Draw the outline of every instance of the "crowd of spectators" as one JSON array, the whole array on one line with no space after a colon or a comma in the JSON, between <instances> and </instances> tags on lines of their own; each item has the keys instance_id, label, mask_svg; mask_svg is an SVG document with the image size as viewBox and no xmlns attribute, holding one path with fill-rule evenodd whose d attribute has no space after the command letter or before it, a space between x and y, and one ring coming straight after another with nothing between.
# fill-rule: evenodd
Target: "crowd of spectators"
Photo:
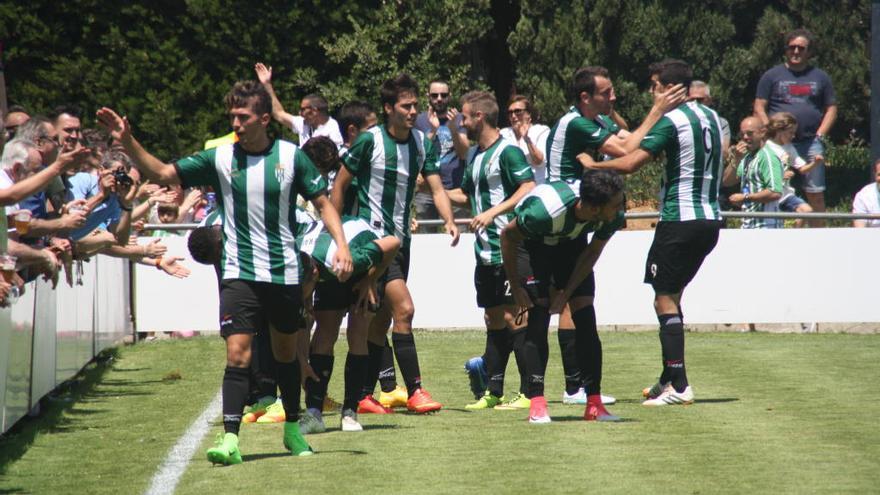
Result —
<instances>
[{"instance_id":1,"label":"crowd of spectators","mask_svg":"<svg viewBox=\"0 0 880 495\"><path fill-rule=\"evenodd\" d=\"M55 287L62 275L68 285L81 284L82 263L99 254L122 258L157 268L174 277L183 278L190 274L179 257L166 255L167 247L158 239L146 242L137 242L145 222L171 221L165 212L174 211L173 223L192 221L205 214L200 191L185 193L159 187L142 180L127 155L100 130L82 128L83 117L74 105L62 105L47 115L32 113L20 106L9 107L2 119L5 129L0 138L0 203L5 209L5 215L0 215L0 249L2 253L3 277L0 281L0 304L9 305L21 294L27 281L42 276Z\"/></svg>"}]
</instances>

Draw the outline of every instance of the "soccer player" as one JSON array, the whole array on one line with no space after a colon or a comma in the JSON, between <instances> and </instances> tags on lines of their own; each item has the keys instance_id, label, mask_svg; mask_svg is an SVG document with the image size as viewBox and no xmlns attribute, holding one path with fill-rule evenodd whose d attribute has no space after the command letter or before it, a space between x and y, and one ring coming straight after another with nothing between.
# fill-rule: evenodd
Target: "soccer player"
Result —
<instances>
[{"instance_id":1,"label":"soccer player","mask_svg":"<svg viewBox=\"0 0 880 495\"><path fill-rule=\"evenodd\" d=\"M356 179L358 216L368 222L371 227L385 235L395 235L401 242L401 247L392 263L381 280L384 286L383 304L372 323L369 336L370 380L364 388L366 396L358 409L367 412L388 412L371 396L382 357L385 335L392 317L394 351L408 392L407 409L419 413L437 411L442 407L422 386L418 358L412 332L413 302L406 284L409 270L410 248L410 214L417 176L421 174L429 186L436 205L455 246L459 238L459 231L454 223L450 204L443 187L436 162L436 152L424 133L413 128L418 111L418 85L409 75L401 74L384 82L379 95L386 120L386 124L376 126L361 134L352 145L337 176L331 196L334 206L341 211L347 187Z\"/></svg>"},{"instance_id":2,"label":"soccer player","mask_svg":"<svg viewBox=\"0 0 880 495\"><path fill-rule=\"evenodd\" d=\"M655 293L654 305L659 322L663 370L657 383L643 391L646 406L660 406L692 403L695 398L685 371L683 314L680 301L683 291L696 274L705 258L716 246L721 225L718 198L722 175L722 148L721 125L717 112L695 101L682 104L666 113L642 141L639 149L613 161L593 162L588 156L582 160L591 168L616 170L623 173L633 173L656 156L665 153L666 162L661 190L661 213L646 263L645 282L652 285ZM652 67L653 92L664 93L676 85L688 86L694 77L691 68L684 61L669 59Z\"/></svg>"},{"instance_id":3,"label":"soccer player","mask_svg":"<svg viewBox=\"0 0 880 495\"><path fill-rule=\"evenodd\" d=\"M487 333L484 361L489 378L487 392L475 402L465 407L473 410L493 408L501 402L503 395L504 375L513 345L511 331L523 336L523 323L517 321L517 310L511 295L511 284L503 271L500 235L510 219L512 211L518 202L535 187L533 171L524 154L517 144L502 137L497 127L499 108L494 95L483 91L473 91L461 97L463 122L468 138L478 143L469 149L461 188L446 191L452 201L462 205L470 203L473 216L470 226L475 233L476 265L474 275L478 306L484 308ZM523 250L514 253L521 260L527 256Z\"/></svg>"},{"instance_id":4,"label":"soccer player","mask_svg":"<svg viewBox=\"0 0 880 495\"><path fill-rule=\"evenodd\" d=\"M686 99L687 91L681 87L674 87L669 91L655 94L653 106L639 127L624 137L610 132L611 121L603 116L611 115L616 97L607 69L593 66L578 69L575 73L570 92L574 104L569 110L551 129L547 142L547 180L580 180L585 165L579 156L588 155L596 159L602 154L618 157L636 149L646 134L663 116L666 110L673 108Z\"/></svg>"},{"instance_id":5,"label":"soccer player","mask_svg":"<svg viewBox=\"0 0 880 495\"><path fill-rule=\"evenodd\" d=\"M220 292L220 331L226 342L227 362L222 385L224 436L206 455L211 463L236 464L241 462L238 434L248 391L252 340L254 332L270 330L272 349L277 365L277 380L287 415L284 425L284 445L296 456L309 455L313 452L299 431L298 420L301 366L307 364L297 360L297 330L301 304L301 269L289 214L299 193L312 201L338 246L333 264L340 279L346 280L352 269L352 261L337 213L326 198L326 182L305 154L294 144L281 140L270 140L266 131L271 118L271 100L264 87L255 81L236 82L224 101L239 142L207 150L172 164L163 163L145 150L132 135L128 121L109 108L97 111L98 120L125 149L148 179L158 184L180 184L186 187L209 185L220 194L219 208L223 215L223 262Z\"/></svg>"},{"instance_id":6,"label":"soccer player","mask_svg":"<svg viewBox=\"0 0 880 495\"><path fill-rule=\"evenodd\" d=\"M383 274L397 253L401 242L393 235L379 237L362 218L343 216L343 229L353 260L353 275L347 282L340 282L332 271L332 263L336 245L322 223L316 221L302 229L296 238L302 252L308 255L318 271L318 278L314 293L314 313L316 326L310 347L309 362L317 379L307 379L305 383L306 399L306 412L299 421L302 434L325 432L322 410L334 362L333 350L343 317L348 313L347 337L349 348L346 358L344 381L345 394L341 415L341 431L362 431L362 426L358 423L356 410L360 400L368 368L367 331L378 299L375 289L377 278ZM326 137L315 137L302 148L312 158L323 177L337 172L340 163L336 146Z\"/></svg>"},{"instance_id":7,"label":"soccer player","mask_svg":"<svg viewBox=\"0 0 880 495\"><path fill-rule=\"evenodd\" d=\"M654 105L639 128L632 133L622 132L618 123L611 116L616 114L613 108L616 98L608 70L600 65L579 68L574 74L570 96L575 104L553 127L547 140L547 180L579 180L583 171L583 166L578 155L588 155L597 160L605 158L618 157L636 148L649 129L663 116L664 111L685 100L687 92L680 86L667 94L655 95ZM575 344L574 325L569 308L565 308L560 315L558 336L565 379L565 389L562 401L567 404L585 404L586 400L582 374L577 365ZM614 397L604 396L605 404L615 403Z\"/></svg>"},{"instance_id":8,"label":"soccer player","mask_svg":"<svg viewBox=\"0 0 880 495\"><path fill-rule=\"evenodd\" d=\"M623 179L616 173L607 171L584 171L581 181L550 181L535 188L516 208L514 216L501 235L502 258L514 298L518 306L528 309L528 318L525 350L529 376L528 395L530 400L529 421L533 423L550 423L544 392L544 378L548 357L548 330L551 311L558 314L566 304L570 305L575 326L575 345L577 362L588 395L583 420L616 421L620 419L606 411L601 398L602 348L598 334L593 299L595 292L594 265L611 236L625 224ZM516 249L523 241L528 254L530 272L525 273L518 267Z\"/></svg>"}]
</instances>

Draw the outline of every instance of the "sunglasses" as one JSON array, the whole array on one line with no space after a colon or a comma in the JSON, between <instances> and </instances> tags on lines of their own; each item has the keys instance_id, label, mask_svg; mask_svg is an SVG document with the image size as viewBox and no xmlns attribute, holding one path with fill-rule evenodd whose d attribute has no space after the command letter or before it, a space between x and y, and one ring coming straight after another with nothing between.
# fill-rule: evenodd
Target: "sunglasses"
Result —
<instances>
[{"instance_id":1,"label":"sunglasses","mask_svg":"<svg viewBox=\"0 0 880 495\"><path fill-rule=\"evenodd\" d=\"M444 99L448 97L449 93L447 92L443 92L445 93L429 93L430 98L436 99L441 98L439 99Z\"/></svg>"},{"instance_id":2,"label":"sunglasses","mask_svg":"<svg viewBox=\"0 0 880 495\"><path fill-rule=\"evenodd\" d=\"M809 48L806 46L791 44L793 45L788 45L787 48L790 51L797 52L801 51L806 52Z\"/></svg>"},{"instance_id":3,"label":"sunglasses","mask_svg":"<svg viewBox=\"0 0 880 495\"><path fill-rule=\"evenodd\" d=\"M526 112L526 109L510 109L512 110L508 110L508 115L512 115L519 116L525 112Z\"/></svg>"}]
</instances>

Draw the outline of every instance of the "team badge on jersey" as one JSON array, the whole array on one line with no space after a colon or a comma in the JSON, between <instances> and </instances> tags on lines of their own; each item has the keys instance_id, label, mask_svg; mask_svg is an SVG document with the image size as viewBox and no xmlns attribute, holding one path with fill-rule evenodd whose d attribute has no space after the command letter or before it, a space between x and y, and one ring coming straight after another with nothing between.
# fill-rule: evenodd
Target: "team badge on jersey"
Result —
<instances>
[{"instance_id":1,"label":"team badge on jersey","mask_svg":"<svg viewBox=\"0 0 880 495\"><path fill-rule=\"evenodd\" d=\"M283 183L285 172L285 166L284 162L279 160L276 164L274 169L276 179L279 183Z\"/></svg>"}]
</instances>

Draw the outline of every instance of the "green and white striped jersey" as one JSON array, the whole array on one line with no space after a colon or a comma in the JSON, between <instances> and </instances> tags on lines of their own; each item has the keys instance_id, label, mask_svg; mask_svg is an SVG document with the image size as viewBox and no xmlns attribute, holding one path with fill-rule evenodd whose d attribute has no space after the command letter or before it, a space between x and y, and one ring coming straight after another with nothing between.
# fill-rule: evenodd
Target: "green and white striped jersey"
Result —
<instances>
[{"instance_id":1,"label":"green and white striped jersey","mask_svg":"<svg viewBox=\"0 0 880 495\"><path fill-rule=\"evenodd\" d=\"M740 161L737 168L737 175L741 180L741 184L744 190L748 185L748 190L753 194L765 189L771 190L781 194L783 185L782 174L782 164L770 145L766 144L755 152L748 152ZM780 227L782 223L781 219L765 218L744 218L741 228L773 228ZM743 203L743 210L749 212L774 212L779 210L779 201L764 203L753 201Z\"/></svg>"},{"instance_id":2,"label":"green and white striped jersey","mask_svg":"<svg viewBox=\"0 0 880 495\"><path fill-rule=\"evenodd\" d=\"M640 147L655 156L664 151L667 159L661 185L661 221L683 221L699 219L720 220L718 197L723 169L721 154L721 125L717 112L696 102L688 102L666 113L640 143Z\"/></svg>"},{"instance_id":3,"label":"green and white striped jersey","mask_svg":"<svg viewBox=\"0 0 880 495\"><path fill-rule=\"evenodd\" d=\"M551 130L547 142L546 154L548 181L569 180L580 180L583 174L583 167L577 159L577 155L585 152L598 159L598 150L612 134L594 120L583 117L576 107L571 107L568 113L561 117Z\"/></svg>"},{"instance_id":4,"label":"green and white striped jersey","mask_svg":"<svg viewBox=\"0 0 880 495\"><path fill-rule=\"evenodd\" d=\"M565 240L574 239L586 233L593 232L595 238L606 240L625 225L624 211L620 211L612 222L581 222L575 217L574 208L578 200L579 181L552 181L536 186L515 209L515 216L518 227L527 239L542 239L545 245L554 245Z\"/></svg>"},{"instance_id":5,"label":"green and white striped jersey","mask_svg":"<svg viewBox=\"0 0 880 495\"><path fill-rule=\"evenodd\" d=\"M377 125L363 132L356 138L344 159L344 165L356 180L350 187L357 187L357 215L366 220L372 228L386 235L394 235L400 239L404 247L408 247L410 240L410 213L418 174L439 174L436 152L424 133L412 128L409 138L403 142L398 142L389 135L384 125Z\"/></svg>"},{"instance_id":6,"label":"green and white striped jersey","mask_svg":"<svg viewBox=\"0 0 880 495\"><path fill-rule=\"evenodd\" d=\"M309 221L312 217L302 210L298 210L297 215L303 222L304 227L296 238L297 245L301 251L315 260L322 280L331 280L337 278L333 272L333 259L337 250L337 245L330 234L324 227L323 222L316 220ZM362 218L343 216L342 223L344 236L348 243L353 262L353 277L366 272L373 266L379 264L382 258L382 251L374 241L379 237Z\"/></svg>"},{"instance_id":7,"label":"green and white striped jersey","mask_svg":"<svg viewBox=\"0 0 880 495\"><path fill-rule=\"evenodd\" d=\"M533 171L521 149L514 143L500 136L490 147L481 151L478 146L471 147L468 153L467 162L462 181L461 189L469 195L473 217L481 214L509 198L523 182L534 181ZM491 225L476 232L474 246L477 263L484 265L498 265L502 264L500 240L500 234L513 216L513 212L495 216Z\"/></svg>"},{"instance_id":8,"label":"green and white striped jersey","mask_svg":"<svg viewBox=\"0 0 880 495\"><path fill-rule=\"evenodd\" d=\"M247 154L238 143L222 145L180 160L174 165L184 187L211 185L218 194L218 207L223 219L223 252L221 263L223 279L235 279L291 285L299 283L301 274L294 238L295 226L291 222L291 214L298 194L310 199L326 192L326 182L305 153L292 143L277 139L265 152L258 154Z\"/></svg>"}]
</instances>

